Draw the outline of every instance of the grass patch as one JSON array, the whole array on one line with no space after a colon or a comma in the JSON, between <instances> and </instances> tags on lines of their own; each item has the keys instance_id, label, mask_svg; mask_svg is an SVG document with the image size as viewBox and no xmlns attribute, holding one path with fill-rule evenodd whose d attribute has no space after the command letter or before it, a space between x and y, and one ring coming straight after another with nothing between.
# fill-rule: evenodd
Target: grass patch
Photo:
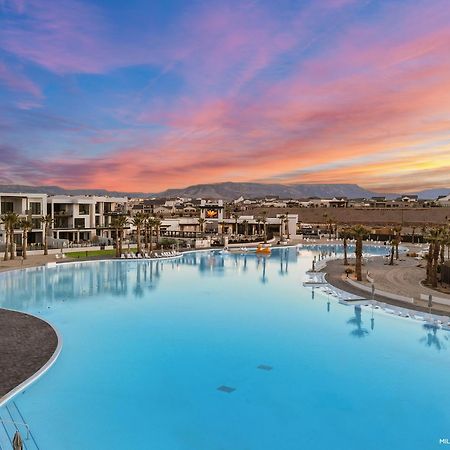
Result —
<instances>
[{"instance_id":1,"label":"grass patch","mask_svg":"<svg viewBox=\"0 0 450 450\"><path fill-rule=\"evenodd\" d=\"M67 257L74 258L74 259L85 258L93 257L106 256L115 256L115 249L110 249L112 250L93 250L89 251L89 250L85 251L69 252L66 253ZM122 252L128 252L128 248L124 248ZM130 251L135 252L136 252L136 248L131 248Z\"/></svg>"}]
</instances>

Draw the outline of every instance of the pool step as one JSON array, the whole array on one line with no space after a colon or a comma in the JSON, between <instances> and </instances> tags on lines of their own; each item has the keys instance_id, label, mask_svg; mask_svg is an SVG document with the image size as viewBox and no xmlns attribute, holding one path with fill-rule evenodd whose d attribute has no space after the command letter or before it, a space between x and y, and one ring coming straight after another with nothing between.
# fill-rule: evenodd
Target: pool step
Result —
<instances>
[{"instance_id":1,"label":"pool step","mask_svg":"<svg viewBox=\"0 0 450 450\"><path fill-rule=\"evenodd\" d=\"M13 401L0 408L0 450L12 450L12 442L15 432L18 431L21 435L23 442L23 446L24 450L39 450L39 447L30 429L16 403Z\"/></svg>"}]
</instances>

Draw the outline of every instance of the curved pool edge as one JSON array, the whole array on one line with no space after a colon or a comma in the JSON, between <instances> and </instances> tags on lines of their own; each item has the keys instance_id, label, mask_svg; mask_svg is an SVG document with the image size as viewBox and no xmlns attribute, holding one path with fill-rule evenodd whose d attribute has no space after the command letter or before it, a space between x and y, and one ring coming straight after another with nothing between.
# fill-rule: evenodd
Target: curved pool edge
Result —
<instances>
[{"instance_id":1,"label":"curved pool edge","mask_svg":"<svg viewBox=\"0 0 450 450\"><path fill-rule=\"evenodd\" d=\"M411 308L409 304L399 305L397 300L384 296L383 301L370 299L367 292L360 290L361 298L364 298L366 302L375 306L387 313L399 319L407 319L416 322L430 322L446 331L450 331L450 314L442 312L442 314L432 313L431 314L415 304L416 308ZM324 273L324 278L326 282L326 286L328 286L351 295L354 294L349 290L345 289L340 286L335 285L329 280L328 273L326 269L329 261L330 262L343 259L344 256L326 260L325 261L325 265L319 272ZM411 315L407 317L395 314L396 310L402 310L407 311ZM439 321L444 317L448 317L448 325L442 325ZM355 303L344 301L348 305L355 305ZM392 306L392 308L385 308L386 305ZM425 316L425 315L429 316L428 321Z\"/></svg>"},{"instance_id":2,"label":"curved pool edge","mask_svg":"<svg viewBox=\"0 0 450 450\"><path fill-rule=\"evenodd\" d=\"M32 317L45 323L52 329L56 336L57 342L55 350L45 364L33 374L12 389L0 398L0 408L2 407L18 394L23 391L31 385L47 372L51 368L58 358L61 352L63 343L62 335L61 334L56 327L46 320L36 315L8 308L2 308L2 309L18 313Z\"/></svg>"}]
</instances>

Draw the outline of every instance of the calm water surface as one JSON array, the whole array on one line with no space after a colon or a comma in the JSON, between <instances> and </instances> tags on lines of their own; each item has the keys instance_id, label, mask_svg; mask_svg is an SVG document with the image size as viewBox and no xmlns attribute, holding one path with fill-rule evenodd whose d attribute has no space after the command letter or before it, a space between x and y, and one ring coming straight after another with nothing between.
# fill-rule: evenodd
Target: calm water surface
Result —
<instances>
[{"instance_id":1,"label":"calm water surface","mask_svg":"<svg viewBox=\"0 0 450 450\"><path fill-rule=\"evenodd\" d=\"M62 265L56 267L0 274L0 306L30 312L53 323L65 340L60 357L47 374L14 399L32 431L41 450L127 449L190 450L408 449L413 450L443 449L438 439L450 438L450 339L447 331L428 328L420 323L344 305L325 294L302 286L314 255L330 251L333 247L275 249L270 257L209 253L186 254L182 259L169 261L117 261Z\"/></svg>"}]
</instances>

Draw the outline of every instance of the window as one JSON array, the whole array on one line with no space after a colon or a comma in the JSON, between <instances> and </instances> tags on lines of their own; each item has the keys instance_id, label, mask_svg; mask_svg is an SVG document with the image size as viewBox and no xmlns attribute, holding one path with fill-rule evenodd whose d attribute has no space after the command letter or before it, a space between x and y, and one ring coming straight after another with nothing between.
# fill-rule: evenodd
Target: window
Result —
<instances>
[{"instance_id":1,"label":"window","mask_svg":"<svg viewBox=\"0 0 450 450\"><path fill-rule=\"evenodd\" d=\"M14 211L13 202L9 202L3 201L5 202L1 202L1 210L2 214L9 213L15 212Z\"/></svg>"},{"instance_id":2,"label":"window","mask_svg":"<svg viewBox=\"0 0 450 450\"><path fill-rule=\"evenodd\" d=\"M31 214L34 215L41 215L41 203L37 202L30 202L30 206Z\"/></svg>"},{"instance_id":3,"label":"window","mask_svg":"<svg viewBox=\"0 0 450 450\"><path fill-rule=\"evenodd\" d=\"M89 213L89 204L79 204L79 214L82 215L88 215Z\"/></svg>"},{"instance_id":4,"label":"window","mask_svg":"<svg viewBox=\"0 0 450 450\"><path fill-rule=\"evenodd\" d=\"M40 229L42 228L42 224L39 218L34 218L31 220L32 224L32 228L35 229Z\"/></svg>"},{"instance_id":5,"label":"window","mask_svg":"<svg viewBox=\"0 0 450 450\"><path fill-rule=\"evenodd\" d=\"M85 226L85 219L83 218L75 218L74 222L75 226L75 228L84 228Z\"/></svg>"}]
</instances>

